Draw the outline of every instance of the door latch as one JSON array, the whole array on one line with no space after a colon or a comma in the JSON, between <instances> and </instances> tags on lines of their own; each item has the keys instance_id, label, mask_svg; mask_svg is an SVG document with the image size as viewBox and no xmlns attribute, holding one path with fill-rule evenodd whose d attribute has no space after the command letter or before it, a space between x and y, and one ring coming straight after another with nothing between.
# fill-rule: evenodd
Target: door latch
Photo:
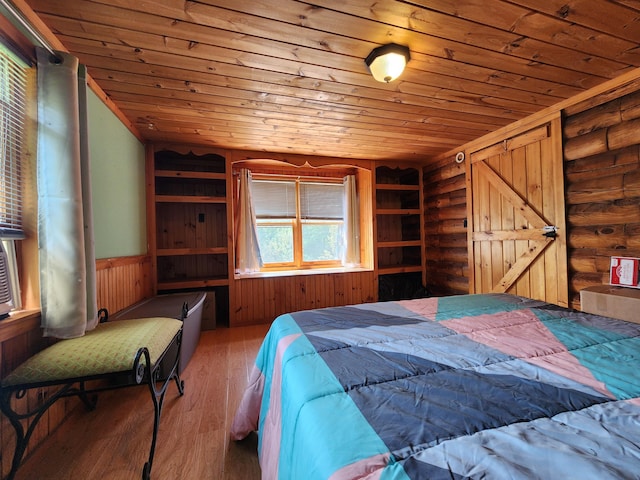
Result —
<instances>
[{"instance_id":1,"label":"door latch","mask_svg":"<svg viewBox=\"0 0 640 480\"><path fill-rule=\"evenodd\" d=\"M544 236L548 238L554 238L554 240L557 236L557 230L558 230L556 226L548 226L548 225L543 227L543 236Z\"/></svg>"}]
</instances>

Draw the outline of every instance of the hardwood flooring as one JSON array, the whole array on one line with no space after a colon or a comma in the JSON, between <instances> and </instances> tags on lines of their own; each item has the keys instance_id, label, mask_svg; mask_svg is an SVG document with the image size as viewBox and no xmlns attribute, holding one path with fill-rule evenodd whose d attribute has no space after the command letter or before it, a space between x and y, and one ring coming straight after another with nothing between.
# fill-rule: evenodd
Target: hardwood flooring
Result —
<instances>
[{"instance_id":1,"label":"hardwood flooring","mask_svg":"<svg viewBox=\"0 0 640 480\"><path fill-rule=\"evenodd\" d=\"M260 470L257 457L257 437L253 435L241 442L230 441L229 427L248 379L248 375L268 325L246 327L224 328L203 332L195 353L182 375L185 385L185 394L180 398L174 383L170 386L165 398L152 473L152 479L243 480L260 480ZM96 410L89 412L79 405L62 425L29 456L18 471L16 480L106 479L111 480L139 479L149 451L153 421L153 404L146 386L101 393Z\"/></svg>"}]
</instances>

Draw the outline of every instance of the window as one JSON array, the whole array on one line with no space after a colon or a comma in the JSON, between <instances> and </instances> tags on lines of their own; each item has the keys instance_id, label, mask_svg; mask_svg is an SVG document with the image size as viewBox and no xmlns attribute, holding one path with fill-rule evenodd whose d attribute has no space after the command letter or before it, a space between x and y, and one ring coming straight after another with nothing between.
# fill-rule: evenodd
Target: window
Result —
<instances>
[{"instance_id":1,"label":"window","mask_svg":"<svg viewBox=\"0 0 640 480\"><path fill-rule=\"evenodd\" d=\"M341 179L316 181L300 179L282 179L274 180L255 176L252 185L253 202L256 216L256 227L261 256L266 269L310 268L317 267L340 266L342 261L344 242L344 212L345 190Z\"/></svg>"},{"instance_id":2,"label":"window","mask_svg":"<svg viewBox=\"0 0 640 480\"><path fill-rule=\"evenodd\" d=\"M283 160L252 159L234 162L233 175L238 177L233 186L234 246L234 277L329 274L373 269L372 171L367 166L319 165L292 166Z\"/></svg>"},{"instance_id":3,"label":"window","mask_svg":"<svg viewBox=\"0 0 640 480\"><path fill-rule=\"evenodd\" d=\"M14 306L19 306L18 283L17 278L14 240L24 238L22 219L22 165L27 103L27 71L29 67L20 60L6 47L0 44L0 237L1 241L0 264L0 314L4 314Z\"/></svg>"}]
</instances>

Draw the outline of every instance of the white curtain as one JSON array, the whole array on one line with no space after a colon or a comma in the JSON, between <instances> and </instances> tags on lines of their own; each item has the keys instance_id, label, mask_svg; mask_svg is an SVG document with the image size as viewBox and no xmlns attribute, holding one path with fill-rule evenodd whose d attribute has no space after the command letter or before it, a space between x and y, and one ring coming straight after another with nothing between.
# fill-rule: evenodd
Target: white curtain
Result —
<instances>
[{"instance_id":1,"label":"white curtain","mask_svg":"<svg viewBox=\"0 0 640 480\"><path fill-rule=\"evenodd\" d=\"M40 283L43 333L46 337L69 338L80 336L97 325L97 308L95 278L95 264L87 134L87 94L84 67L79 75L79 59L59 51L55 60L46 50L38 48L38 151L37 172L38 194L38 235L40 266Z\"/></svg>"},{"instance_id":2,"label":"white curtain","mask_svg":"<svg viewBox=\"0 0 640 480\"><path fill-rule=\"evenodd\" d=\"M236 229L236 261L235 265L237 273L249 273L258 271L263 264L260 253L257 234L255 211L253 206L251 190L251 182L252 178L251 173L248 169L240 169L239 180L237 205L238 211Z\"/></svg>"},{"instance_id":3,"label":"white curtain","mask_svg":"<svg viewBox=\"0 0 640 480\"><path fill-rule=\"evenodd\" d=\"M359 208L357 196L356 179L355 175L348 175L344 177L345 196L344 207L344 222L345 248L343 262L344 266L358 266L360 263L360 235L359 212Z\"/></svg>"}]
</instances>

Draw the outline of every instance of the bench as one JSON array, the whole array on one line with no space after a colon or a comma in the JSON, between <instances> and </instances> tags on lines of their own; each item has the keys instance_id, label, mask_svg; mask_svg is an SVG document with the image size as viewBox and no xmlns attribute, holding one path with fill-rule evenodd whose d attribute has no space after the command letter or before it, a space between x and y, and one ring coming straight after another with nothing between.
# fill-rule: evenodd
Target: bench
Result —
<instances>
[{"instance_id":1,"label":"bench","mask_svg":"<svg viewBox=\"0 0 640 480\"><path fill-rule=\"evenodd\" d=\"M184 383L179 376L180 351L183 321L175 319L159 317L107 322L108 314L103 308L100 324L93 330L81 337L58 341L25 361L3 379L0 385L0 409L8 418L16 433L16 444L11 469L7 479L13 479L18 469L30 438L43 414L60 398L78 396L89 410L96 408L97 392L147 383L154 404L154 427L148 460L143 467L142 479L149 480L154 455L162 406L168 385L174 380L181 396L184 392ZM24 407L25 402L14 401L24 398L29 389L59 386L54 392L39 400L38 405L32 408ZM23 411L13 408L21 403Z\"/></svg>"}]
</instances>

